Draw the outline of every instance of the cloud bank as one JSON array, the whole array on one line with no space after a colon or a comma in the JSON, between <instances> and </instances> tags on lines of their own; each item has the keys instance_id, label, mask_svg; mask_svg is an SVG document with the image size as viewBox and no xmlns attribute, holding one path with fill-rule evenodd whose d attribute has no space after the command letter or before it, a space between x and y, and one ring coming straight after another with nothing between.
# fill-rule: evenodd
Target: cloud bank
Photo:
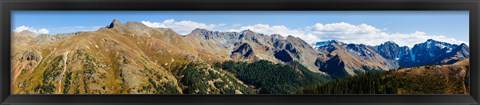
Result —
<instances>
[{"instance_id":1,"label":"cloud bank","mask_svg":"<svg viewBox=\"0 0 480 105\"><path fill-rule=\"evenodd\" d=\"M26 26L22 25L23 26L20 26L14 29L16 30L14 30L15 32L28 31L33 32L37 34L49 34L49 30L45 29L47 28L36 29L33 27Z\"/></svg>"},{"instance_id":2,"label":"cloud bank","mask_svg":"<svg viewBox=\"0 0 480 105\"><path fill-rule=\"evenodd\" d=\"M332 23L316 23L310 26L306 26L302 28L293 29L283 25L257 24L250 25L234 24L230 25L224 24L210 24L186 20L178 21L171 19L167 19L162 22L140 21L148 27L157 28L171 28L181 35L187 35L193 30L197 28L205 29L215 31L219 31L240 32L244 30L251 30L255 32L266 34L279 34L286 37L290 35L296 37L298 37L309 43L313 43L321 41L332 40L338 40L347 43L351 43L371 45L378 45L388 41L392 41L402 46L407 46L411 47L415 44L424 42L429 39L432 39L455 44L459 44L463 43L468 44L468 41L464 41L442 35L431 35L425 32L418 31L407 33L389 32L367 24L352 24L344 22ZM39 34L50 34L49 30L45 28L35 29L37 28L21 25L23 26L16 27L14 31L19 32L27 30ZM92 31L102 26L94 26L90 27L82 26L76 26L74 27L61 27L56 30L60 31L71 30Z\"/></svg>"},{"instance_id":3,"label":"cloud bank","mask_svg":"<svg viewBox=\"0 0 480 105\"><path fill-rule=\"evenodd\" d=\"M147 26L155 28L171 28L180 34L185 35L189 33L196 28L200 28L209 30L213 30L216 28L223 26L225 26L225 24L209 24L196 22L190 21L176 21L173 19L169 19L162 22L158 22L142 21L141 23L145 24Z\"/></svg>"},{"instance_id":4,"label":"cloud bank","mask_svg":"<svg viewBox=\"0 0 480 105\"><path fill-rule=\"evenodd\" d=\"M196 28L199 28L216 31L220 31L239 32L245 30L251 30L255 32L266 34L279 34L285 36L291 35L302 39L309 43L312 43L320 41L333 40L338 40L347 43L353 43L371 45L378 45L384 42L389 41L393 41L398 44L402 46L407 46L411 47L415 44L424 42L429 39L432 39L445 42L457 44L465 43L468 44L468 42L459 40L454 38L450 38L443 35L430 35L425 32L419 31L412 32L408 33L394 33L383 30L367 24L352 24L344 22L332 23L324 24L320 23L316 23L310 26L298 29L293 29L286 26L280 25L258 24L250 25L232 24L234 25L218 24L208 24L199 22L189 21L176 21L173 19L169 19L162 22L158 22L142 21L142 23L150 27L157 28L171 28L176 31L180 34L185 35L189 33Z\"/></svg>"},{"instance_id":5,"label":"cloud bank","mask_svg":"<svg viewBox=\"0 0 480 105\"><path fill-rule=\"evenodd\" d=\"M324 24L318 23L308 28L308 34L316 37L323 40L327 40L331 39L338 40L348 43L360 43L370 45L378 45L384 42L389 41L393 41L399 45L412 47L415 44L424 42L429 39L432 39L445 42L457 44L465 43L468 44L468 42L455 39L456 38L450 38L443 35L430 35L425 32L419 31L408 33L390 33L370 25L366 24L355 25L343 22L336 23Z\"/></svg>"}]
</instances>

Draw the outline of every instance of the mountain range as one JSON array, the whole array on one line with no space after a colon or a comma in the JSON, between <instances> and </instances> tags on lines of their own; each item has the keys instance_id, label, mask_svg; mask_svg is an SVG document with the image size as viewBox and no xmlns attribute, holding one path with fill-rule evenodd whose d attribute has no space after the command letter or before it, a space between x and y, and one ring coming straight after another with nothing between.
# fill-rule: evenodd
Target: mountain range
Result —
<instances>
[{"instance_id":1,"label":"mountain range","mask_svg":"<svg viewBox=\"0 0 480 105\"><path fill-rule=\"evenodd\" d=\"M400 68L404 68L427 65L452 64L458 61L469 58L469 47L465 44L456 45L430 39L425 42L416 44L411 49L407 46L400 46L394 42L389 41L377 46L370 46L362 44L348 44L334 40L319 42L312 45L320 52L327 54L327 59L318 59L315 64L328 74L339 76L353 75L370 71L386 71Z\"/></svg>"},{"instance_id":2,"label":"mountain range","mask_svg":"<svg viewBox=\"0 0 480 105\"><path fill-rule=\"evenodd\" d=\"M387 71L404 68L427 65L433 65L452 64L458 61L469 58L469 47L465 44L458 45L432 40L417 44L412 48L405 46L400 46L391 41L375 46L360 44L349 44L334 40L315 43L312 45L295 36L283 36L278 34L268 35L247 30L239 32L224 32L196 29L187 35L180 35L170 28L151 28L139 22L131 22L123 23L118 20L113 20L110 24L95 31L79 32L56 35L37 34L28 31L14 32L12 36L12 70L13 92L18 93L47 93L51 94L70 93L89 93L93 94L122 93L140 94L145 93L182 93L189 86L182 86L184 75L176 75L172 70L177 64L192 62L201 62L205 76L209 76L209 72L220 74L204 83L210 88L205 88L205 92L210 93L221 92L227 88L238 93L249 93L248 85L229 73L217 68L210 67L213 63L228 61L253 62L263 60L279 64L294 64L298 63L306 67L310 71L319 75L338 78L376 71ZM222 86L215 86L217 82L227 83ZM191 92L204 92L194 88Z\"/></svg>"}]
</instances>

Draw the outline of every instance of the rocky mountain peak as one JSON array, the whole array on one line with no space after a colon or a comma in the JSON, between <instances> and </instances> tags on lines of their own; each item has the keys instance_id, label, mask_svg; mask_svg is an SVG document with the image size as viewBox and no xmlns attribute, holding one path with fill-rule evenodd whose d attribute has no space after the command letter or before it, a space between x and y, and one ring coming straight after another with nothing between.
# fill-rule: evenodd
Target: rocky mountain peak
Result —
<instances>
[{"instance_id":1,"label":"rocky mountain peak","mask_svg":"<svg viewBox=\"0 0 480 105\"><path fill-rule=\"evenodd\" d=\"M28 30L24 30L17 33L28 34L26 33L31 34L36 34L33 32Z\"/></svg>"},{"instance_id":2,"label":"rocky mountain peak","mask_svg":"<svg viewBox=\"0 0 480 105\"><path fill-rule=\"evenodd\" d=\"M329 45L336 44L343 43L336 40L326 40L328 41L323 41L317 42L312 45L314 48L318 48L326 45Z\"/></svg>"},{"instance_id":3,"label":"rocky mountain peak","mask_svg":"<svg viewBox=\"0 0 480 105\"><path fill-rule=\"evenodd\" d=\"M461 46L459 47L470 47L464 43L463 43L459 45Z\"/></svg>"},{"instance_id":4,"label":"rocky mountain peak","mask_svg":"<svg viewBox=\"0 0 480 105\"><path fill-rule=\"evenodd\" d=\"M200 28L194 28L196 29L192 30L192 33L197 33L208 32L208 30Z\"/></svg>"},{"instance_id":5,"label":"rocky mountain peak","mask_svg":"<svg viewBox=\"0 0 480 105\"><path fill-rule=\"evenodd\" d=\"M24 30L17 33L16 31L17 34L14 35L21 35L30 37L35 38L37 35L38 37L38 34L34 32L26 30Z\"/></svg>"},{"instance_id":6,"label":"rocky mountain peak","mask_svg":"<svg viewBox=\"0 0 480 105\"><path fill-rule=\"evenodd\" d=\"M297 39L297 37L290 35L289 36L288 34L287 39Z\"/></svg>"},{"instance_id":7,"label":"rocky mountain peak","mask_svg":"<svg viewBox=\"0 0 480 105\"><path fill-rule=\"evenodd\" d=\"M427 39L426 43L427 42L438 42L435 40L431 39Z\"/></svg>"},{"instance_id":8,"label":"rocky mountain peak","mask_svg":"<svg viewBox=\"0 0 480 105\"><path fill-rule=\"evenodd\" d=\"M110 24L110 26L109 24L106 28L110 29L115 27L118 26L122 25L122 21L121 23L118 19L114 19Z\"/></svg>"},{"instance_id":9,"label":"rocky mountain peak","mask_svg":"<svg viewBox=\"0 0 480 105\"><path fill-rule=\"evenodd\" d=\"M253 30L248 29L247 30L243 30L242 33L256 33L252 31Z\"/></svg>"},{"instance_id":10,"label":"rocky mountain peak","mask_svg":"<svg viewBox=\"0 0 480 105\"><path fill-rule=\"evenodd\" d=\"M252 31L253 30L248 29L246 30L241 31L241 35L242 33L244 38L245 37L247 36L248 37L254 37L258 35L256 34L260 34Z\"/></svg>"},{"instance_id":11,"label":"rocky mountain peak","mask_svg":"<svg viewBox=\"0 0 480 105\"><path fill-rule=\"evenodd\" d=\"M434 47L435 46L440 48L443 49L443 48L452 46L453 44L448 43L435 40L431 39L429 39L424 43L420 43L422 44L428 48L430 47Z\"/></svg>"},{"instance_id":12,"label":"rocky mountain peak","mask_svg":"<svg viewBox=\"0 0 480 105\"><path fill-rule=\"evenodd\" d=\"M392 41L386 41L388 42L384 42L383 45L397 45L397 46L399 45Z\"/></svg>"},{"instance_id":13,"label":"rocky mountain peak","mask_svg":"<svg viewBox=\"0 0 480 105\"><path fill-rule=\"evenodd\" d=\"M275 38L279 38L283 39L283 36L279 34L272 34L271 36Z\"/></svg>"},{"instance_id":14,"label":"rocky mountain peak","mask_svg":"<svg viewBox=\"0 0 480 105\"><path fill-rule=\"evenodd\" d=\"M142 23L138 22L129 22L123 23L120 21L116 19L115 19L107 26L106 27L107 29L111 29L115 30L120 31L121 34L129 33L135 35L142 35L144 31L145 30L150 29L154 29L152 28L151 28Z\"/></svg>"}]
</instances>

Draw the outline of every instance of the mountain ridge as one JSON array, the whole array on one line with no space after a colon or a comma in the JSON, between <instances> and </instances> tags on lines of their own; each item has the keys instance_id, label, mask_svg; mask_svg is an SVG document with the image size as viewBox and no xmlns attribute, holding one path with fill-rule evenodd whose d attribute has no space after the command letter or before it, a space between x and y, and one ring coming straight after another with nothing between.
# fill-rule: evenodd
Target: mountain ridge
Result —
<instances>
[{"instance_id":1,"label":"mountain ridge","mask_svg":"<svg viewBox=\"0 0 480 105\"><path fill-rule=\"evenodd\" d=\"M370 72L394 70L398 68L418 66L415 61L422 59L432 60L422 64L451 64L469 58L469 47L465 44L458 45L438 42L430 40L424 43L415 44L415 50L400 46L393 42L386 42L377 46L372 46L361 44L349 44L333 40L314 47L301 39L290 35L285 37L278 34L268 35L247 30L239 32L228 32L212 31L204 29L196 29L186 35L181 35L169 28L152 28L138 22L129 22L123 23L115 19L108 25L95 31L79 32L61 35L32 35L28 32L12 33L13 44L12 49L12 82L16 84L12 86L15 93L45 93L49 94L72 93L98 94L117 93L130 93L134 94L155 93L172 93L179 94L183 93L188 84L181 83L182 76L173 74L172 67L178 64L187 64L191 62L198 62L204 72L223 72L225 71L208 67L215 63L226 61L237 61L252 62L264 60L278 64L299 64L318 75L327 76L338 78ZM250 89L245 89L248 84L244 84L236 78L227 76L215 76L219 78L226 78L239 86L229 90L233 90L237 93L250 93ZM211 82L201 82L210 85L208 89L204 89L201 93L221 92L222 87L212 86ZM430 59L429 52L437 56ZM422 56L419 52L425 52ZM427 47L432 49L421 49ZM188 92L195 92L195 89Z\"/></svg>"}]
</instances>

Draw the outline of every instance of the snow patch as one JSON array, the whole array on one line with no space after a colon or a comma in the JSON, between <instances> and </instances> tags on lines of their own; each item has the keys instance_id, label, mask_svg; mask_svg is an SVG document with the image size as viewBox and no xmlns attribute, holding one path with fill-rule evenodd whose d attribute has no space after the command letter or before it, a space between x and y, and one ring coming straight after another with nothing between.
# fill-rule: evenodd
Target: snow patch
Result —
<instances>
[{"instance_id":1,"label":"snow patch","mask_svg":"<svg viewBox=\"0 0 480 105\"><path fill-rule=\"evenodd\" d=\"M352 49L349 49L349 51L355 53L359 55L361 55L361 53L356 51Z\"/></svg>"},{"instance_id":2,"label":"snow patch","mask_svg":"<svg viewBox=\"0 0 480 105\"><path fill-rule=\"evenodd\" d=\"M450 48L445 52L449 53L453 51L452 50L454 49Z\"/></svg>"},{"instance_id":3,"label":"snow patch","mask_svg":"<svg viewBox=\"0 0 480 105\"><path fill-rule=\"evenodd\" d=\"M442 49L446 48L446 46L442 44L436 44L436 46Z\"/></svg>"},{"instance_id":4,"label":"snow patch","mask_svg":"<svg viewBox=\"0 0 480 105\"><path fill-rule=\"evenodd\" d=\"M415 60L415 56L412 51L413 50L409 50L410 56L413 63Z\"/></svg>"}]
</instances>

